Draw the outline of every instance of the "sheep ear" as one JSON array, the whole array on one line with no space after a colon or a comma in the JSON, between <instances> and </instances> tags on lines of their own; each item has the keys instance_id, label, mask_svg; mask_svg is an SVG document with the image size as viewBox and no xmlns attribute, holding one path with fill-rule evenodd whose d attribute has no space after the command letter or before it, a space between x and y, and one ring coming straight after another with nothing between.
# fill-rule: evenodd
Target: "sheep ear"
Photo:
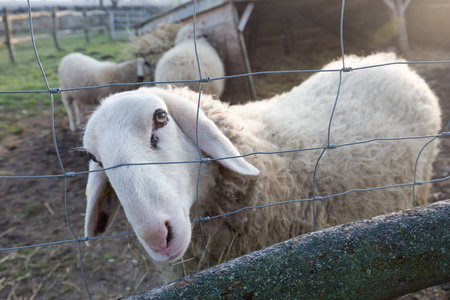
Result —
<instances>
[{"instance_id":1,"label":"sheep ear","mask_svg":"<svg viewBox=\"0 0 450 300\"><path fill-rule=\"evenodd\" d=\"M95 237L104 234L114 219L120 206L120 203L116 194L108 180L105 172L93 172L89 174L86 190L87 202L85 221L85 235L88 237ZM99 169L98 165L94 162L90 162L90 171Z\"/></svg>"},{"instance_id":2,"label":"sheep ear","mask_svg":"<svg viewBox=\"0 0 450 300\"><path fill-rule=\"evenodd\" d=\"M201 150L213 158L219 158L241 156L239 152L231 142L201 110L198 116L198 138ZM196 130L197 106L189 100L174 93L166 92L163 96L165 102L169 109L169 112L186 135L195 143L196 139ZM255 176L259 174L259 170L243 158L237 158L218 160L219 163L231 170L243 175L251 175Z\"/></svg>"},{"instance_id":3,"label":"sheep ear","mask_svg":"<svg viewBox=\"0 0 450 300\"><path fill-rule=\"evenodd\" d=\"M213 158L218 158L241 156L239 152L227 137L225 137L211 120L205 116L199 119L199 125L198 134L201 150ZM259 170L243 158L239 157L240 158L234 158L219 160L217 161L227 168L243 175L250 175L255 176L259 174ZM195 142L195 133L193 139ZM194 129L195 127L195 120L194 122Z\"/></svg>"}]
</instances>

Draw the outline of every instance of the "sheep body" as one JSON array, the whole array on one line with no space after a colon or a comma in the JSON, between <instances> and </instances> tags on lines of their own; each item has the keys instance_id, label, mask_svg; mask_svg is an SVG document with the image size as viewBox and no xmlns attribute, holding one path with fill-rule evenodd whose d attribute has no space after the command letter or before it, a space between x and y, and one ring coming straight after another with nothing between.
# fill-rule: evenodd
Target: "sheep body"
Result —
<instances>
[{"instance_id":1,"label":"sheep body","mask_svg":"<svg viewBox=\"0 0 450 300\"><path fill-rule=\"evenodd\" d=\"M181 28L175 40L175 46L162 55L155 68L155 82L163 82L179 80L199 80L199 73L197 61L197 57L195 52L193 35L192 30L190 25ZM225 70L224 65L219 55L205 37L201 37L196 40L200 69L203 77L219 78L225 76ZM225 83L223 79L202 84L202 92L209 94L213 94L220 97L224 90ZM195 91L199 91L199 84L196 82L192 83L179 83L174 85L181 86L186 86Z\"/></svg>"},{"instance_id":2,"label":"sheep body","mask_svg":"<svg viewBox=\"0 0 450 300\"><path fill-rule=\"evenodd\" d=\"M277 154L248 156L245 163L233 159L202 164L198 195L201 216L214 216L246 207L297 199L308 199L336 194L354 189L362 189L413 182L416 158L427 140L418 139L380 141L325 150L317 167L315 189L313 189L313 173L323 149ZM329 121L337 93L339 73L317 73L287 93L265 100L242 105L230 106L207 95L201 95L199 122L199 143L202 151L214 158L223 157L207 147L216 142L216 137L203 136L205 124L212 122L240 153L269 152L327 146ZM405 64L387 67L369 69L342 74L342 83L338 102L331 125L330 143L338 145L377 138L393 138L437 134L441 127L439 101L423 80ZM144 121L149 119L143 108L161 102L166 103L169 115L181 129L175 139L184 150L175 156L177 147L169 142L174 126L151 131L142 136L159 133L160 149L141 155L152 161L198 160L195 142L190 143L194 135L195 121L191 127L184 126L188 119L194 119L198 94L185 88L142 88L136 91L118 94L105 100L88 123L84 140L86 149L96 153L106 167L124 162L107 156L108 133L113 130L110 121L105 121L105 115L113 116L114 123L134 114L116 106L132 100ZM312 201L300 201L292 203L245 211L203 222L203 226L210 264L215 264L313 230L314 226ZM154 205L147 211L151 220L163 201L169 207L173 201L182 211L191 206L190 219L198 219L197 208L194 203L198 166L194 164L184 164L176 169L171 164L162 169L153 168L154 176L136 169L131 176L125 170L107 171L102 180L89 177L88 187L95 190L96 182L104 182L108 177L122 204L128 217L145 249L157 260L172 260L173 256L165 259L147 246L144 238L142 225L147 223L142 209L136 216L129 212L130 202L136 205L136 193L148 195L153 199L162 199L173 193L191 198L187 205L175 201L148 200ZM318 229L411 207L413 203L411 186L360 192L356 191L332 198L314 201L315 224ZM164 275L165 282L206 267L203 243L198 223L194 223L192 234L192 247L185 247L184 266L178 265ZM431 178L432 164L437 154L437 145L434 141L424 150L417 165L416 181L425 181ZM400 61L392 54L381 53L363 58L352 56L346 58L347 65L354 67ZM191 234L183 231L183 238L177 238L181 233L176 220L170 218L167 243L173 245ZM415 186L417 205L423 205L427 202L429 185ZM95 212L88 209L86 215L86 234L92 236ZM128 187L127 175L133 177L133 181L144 181L141 176L151 180L143 185L136 184L137 192ZM95 207L96 198L103 188L97 188L88 199L88 207ZM120 145L142 144L140 138L120 140ZM325 69L341 69L340 61L328 64ZM160 185L167 185L178 192L166 190L160 193ZM259 170L259 174L250 168L248 162ZM165 216L172 208L159 213ZM170 175L161 180L162 173ZM91 161L91 169L97 168Z\"/></svg>"},{"instance_id":3,"label":"sheep body","mask_svg":"<svg viewBox=\"0 0 450 300\"><path fill-rule=\"evenodd\" d=\"M420 136L437 134L441 127L440 110L437 99L423 79L405 65L343 73L342 84L338 102L331 126L331 144L341 144L378 138ZM321 73L313 76L289 92L265 101L229 107L216 103L212 105L203 99L202 109L234 144L241 153L246 153L322 147L327 144L327 131L337 91L339 77L338 73ZM241 208L288 200L313 198L313 171L322 150L289 154L249 157L248 161L262 171L257 181L250 177L231 174L220 166L215 174L209 175L216 179L216 184L200 202L202 216L213 216ZM354 189L368 188L414 182L414 162L427 139L376 142L327 150L322 157L317 170L315 195L319 197L336 194ZM208 257L214 263L238 256L313 230L314 226L311 201L261 209L256 211L249 210L203 224L209 250ZM315 201L316 227L320 229L412 207L412 186L364 192L356 192L322 201ZM433 142L422 154L417 167L417 181L431 180L433 162L438 152L437 143ZM380 54L363 58L347 57L346 64L354 67L398 61L394 55ZM429 193L429 186L415 186L417 206L426 204ZM328 64L324 69L341 69L341 61ZM197 253L202 250L203 246L200 238L195 244ZM198 226L192 236L200 236ZM191 213L196 216L196 208ZM229 117L233 113L238 117Z\"/></svg>"},{"instance_id":4,"label":"sheep body","mask_svg":"<svg viewBox=\"0 0 450 300\"><path fill-rule=\"evenodd\" d=\"M133 83L142 80L144 76L152 76L152 69L146 65L143 59L130 60L119 63L104 61L99 61L93 58L80 53L72 53L65 56L61 61L58 68L58 76L61 89L81 87L95 86L114 83ZM70 128L72 132L81 127L83 111L85 106L93 106L98 104L99 100L111 94L138 88L134 85L128 86L113 86L94 89L66 91L62 92L62 100L68 115ZM141 68L142 73L138 77L138 68Z\"/></svg>"}]
</instances>

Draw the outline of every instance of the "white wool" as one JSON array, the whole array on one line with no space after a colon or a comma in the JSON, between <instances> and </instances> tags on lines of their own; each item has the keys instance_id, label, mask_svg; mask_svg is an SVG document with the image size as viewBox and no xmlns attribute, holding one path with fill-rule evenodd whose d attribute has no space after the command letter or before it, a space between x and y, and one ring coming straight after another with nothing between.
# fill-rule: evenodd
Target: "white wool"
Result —
<instances>
[{"instance_id":1,"label":"white wool","mask_svg":"<svg viewBox=\"0 0 450 300\"><path fill-rule=\"evenodd\" d=\"M269 152L327 146L328 126L338 87L339 73L317 73L290 91L267 100L232 106L221 102L208 95L202 95L197 129L196 123L198 94L186 88L147 88L116 94L104 100L88 122L84 138L84 147L106 168L125 163L198 161L197 134L202 156L216 159L256 152ZM166 262L184 258L188 274L204 267L203 243L197 222L191 235L191 220L198 218L196 206L198 163L122 167L89 174L85 230L87 236L98 236L106 231L121 204L142 245L154 260ZM331 127L331 145L373 139L432 135L439 132L441 124L438 100L423 79L405 64L387 67L366 69L342 74L342 85ZM198 197L202 216L213 216L246 207L297 199L310 199L313 194L313 174L321 149L291 153L259 155L201 163ZM326 150L318 166L315 190L317 196L322 197L355 189L362 189L413 182L416 158L427 140L380 141ZM208 247L208 256L212 265L313 230L312 202L297 202L255 210L249 210L203 222L203 230ZM412 203L412 186L362 192L353 192L334 198L315 201L315 221L318 229L411 207ZM417 181L425 181L431 178L433 162L437 153L437 143L431 143L422 154L417 166ZM352 56L346 58L347 65L354 67L400 61L392 54L380 53L363 58ZM416 203L421 206L427 202L429 185L416 186ZM181 266L176 266L165 280L182 276ZM328 69L341 69L340 60L324 67ZM92 161L89 170L98 170L102 166Z\"/></svg>"},{"instance_id":2,"label":"white wool","mask_svg":"<svg viewBox=\"0 0 450 300\"><path fill-rule=\"evenodd\" d=\"M156 66L155 73L155 82L164 82L182 80L200 80L199 68L195 51L192 27L190 24L181 28L177 35L175 46L162 55ZM224 65L218 53L205 37L201 37L199 32L196 40L197 50L202 78L208 77L213 78L225 77L225 70ZM224 91L225 83L224 79L214 81L207 83L202 83L202 92L220 97ZM180 86L186 86L195 91L199 91L199 85L197 81L193 83L180 83L175 85Z\"/></svg>"}]
</instances>

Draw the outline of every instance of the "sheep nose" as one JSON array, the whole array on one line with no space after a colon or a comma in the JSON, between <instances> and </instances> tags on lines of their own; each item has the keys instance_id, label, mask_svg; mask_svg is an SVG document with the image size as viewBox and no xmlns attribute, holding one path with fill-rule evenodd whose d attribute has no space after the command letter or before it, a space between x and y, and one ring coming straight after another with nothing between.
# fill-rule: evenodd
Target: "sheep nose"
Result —
<instances>
[{"instance_id":1,"label":"sheep nose","mask_svg":"<svg viewBox=\"0 0 450 300\"><path fill-rule=\"evenodd\" d=\"M144 239L148 246L153 250L157 252L162 252L169 247L170 243L173 239L173 235L172 226L171 226L169 221L165 221L161 226L155 230L151 230L148 235L145 236Z\"/></svg>"}]
</instances>

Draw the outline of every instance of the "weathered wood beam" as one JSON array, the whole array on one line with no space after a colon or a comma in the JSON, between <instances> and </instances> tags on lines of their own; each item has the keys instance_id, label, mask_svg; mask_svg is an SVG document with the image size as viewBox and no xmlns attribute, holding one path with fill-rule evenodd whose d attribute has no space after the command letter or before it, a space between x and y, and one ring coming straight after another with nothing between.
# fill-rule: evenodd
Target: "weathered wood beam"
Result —
<instances>
[{"instance_id":1,"label":"weathered wood beam","mask_svg":"<svg viewBox=\"0 0 450 300\"><path fill-rule=\"evenodd\" d=\"M57 6L55 6L53 7L52 18L52 35L56 50L58 51L62 51L63 50L60 45L59 42L58 33L59 29L59 25L58 10Z\"/></svg>"},{"instance_id":2,"label":"weathered wood beam","mask_svg":"<svg viewBox=\"0 0 450 300\"><path fill-rule=\"evenodd\" d=\"M300 236L238 258L139 295L131 296L127 300L163 299L390 299L431 286L450 281L450 199L427 206L420 207L343 225Z\"/></svg>"},{"instance_id":3,"label":"weathered wood beam","mask_svg":"<svg viewBox=\"0 0 450 300\"><path fill-rule=\"evenodd\" d=\"M405 14L407 8L412 0L384 0L384 3L391 9L393 17L393 21L397 28L398 34L398 41L400 50L405 57L408 58L410 57L410 49L409 45L407 28Z\"/></svg>"},{"instance_id":4,"label":"weathered wood beam","mask_svg":"<svg viewBox=\"0 0 450 300\"><path fill-rule=\"evenodd\" d=\"M86 9L83 9L83 18L85 38L86 43L88 44L90 43L89 28L89 17Z\"/></svg>"},{"instance_id":5,"label":"weathered wood beam","mask_svg":"<svg viewBox=\"0 0 450 300\"><path fill-rule=\"evenodd\" d=\"M3 20L4 18L5 25L6 37L5 44L7 45L8 49L9 55L11 62L15 62L16 60L15 55L15 51L14 47L13 38L12 24L10 16L7 8L5 6L3 10L4 15Z\"/></svg>"},{"instance_id":6,"label":"weathered wood beam","mask_svg":"<svg viewBox=\"0 0 450 300\"><path fill-rule=\"evenodd\" d=\"M237 25L238 34L239 40L239 44L241 49L241 53L244 64L245 73L252 73L251 68L247 50L247 46L246 46L244 37L243 32L247 24L255 5L254 3L248 3ZM250 97L253 101L257 99L255 86L254 81L252 76L245 77L250 95Z\"/></svg>"}]
</instances>

